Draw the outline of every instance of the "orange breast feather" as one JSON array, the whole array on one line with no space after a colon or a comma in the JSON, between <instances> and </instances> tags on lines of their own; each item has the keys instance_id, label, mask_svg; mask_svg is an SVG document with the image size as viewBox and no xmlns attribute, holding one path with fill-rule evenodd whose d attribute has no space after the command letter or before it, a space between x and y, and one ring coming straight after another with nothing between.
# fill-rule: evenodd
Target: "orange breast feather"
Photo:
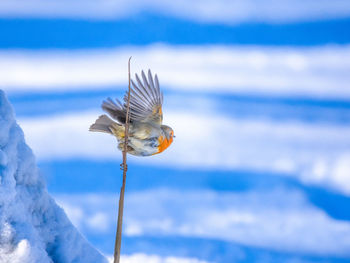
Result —
<instances>
[{"instance_id":1,"label":"orange breast feather","mask_svg":"<svg viewBox=\"0 0 350 263\"><path fill-rule=\"evenodd\" d=\"M173 142L173 138L170 138L169 141L166 137L160 136L158 140L159 143L158 150L155 154L161 153L162 152L167 148L168 148L171 143Z\"/></svg>"}]
</instances>

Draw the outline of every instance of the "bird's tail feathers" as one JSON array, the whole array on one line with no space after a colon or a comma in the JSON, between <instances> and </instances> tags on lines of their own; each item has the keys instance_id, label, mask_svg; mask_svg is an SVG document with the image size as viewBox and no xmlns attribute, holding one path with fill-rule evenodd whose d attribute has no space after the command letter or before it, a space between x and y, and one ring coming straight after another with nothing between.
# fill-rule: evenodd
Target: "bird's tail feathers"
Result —
<instances>
[{"instance_id":1,"label":"bird's tail feathers","mask_svg":"<svg viewBox=\"0 0 350 263\"><path fill-rule=\"evenodd\" d=\"M112 120L106 115L101 115L95 122L95 123L90 126L89 131L96 132L104 132L106 133L113 134L113 125L117 123Z\"/></svg>"}]
</instances>

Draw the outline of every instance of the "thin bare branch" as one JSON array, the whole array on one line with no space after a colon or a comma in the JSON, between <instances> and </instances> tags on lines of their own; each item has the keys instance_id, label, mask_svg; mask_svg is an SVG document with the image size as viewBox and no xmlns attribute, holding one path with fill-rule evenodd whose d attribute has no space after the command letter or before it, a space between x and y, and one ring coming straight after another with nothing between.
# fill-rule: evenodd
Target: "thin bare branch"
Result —
<instances>
[{"instance_id":1,"label":"thin bare branch","mask_svg":"<svg viewBox=\"0 0 350 263\"><path fill-rule=\"evenodd\" d=\"M125 131L123 155L123 162L121 166L122 166L123 172L123 180L121 189L120 194L118 214L117 229L114 252L114 263L119 263L120 261L121 248L122 230L122 229L124 202L125 186L126 182L127 162L127 153L129 125L129 118L130 96L130 90L131 90L130 86L131 82L130 71L130 64L131 58L130 56L128 63L128 77L129 81L128 90L128 95L126 113L125 127Z\"/></svg>"}]
</instances>

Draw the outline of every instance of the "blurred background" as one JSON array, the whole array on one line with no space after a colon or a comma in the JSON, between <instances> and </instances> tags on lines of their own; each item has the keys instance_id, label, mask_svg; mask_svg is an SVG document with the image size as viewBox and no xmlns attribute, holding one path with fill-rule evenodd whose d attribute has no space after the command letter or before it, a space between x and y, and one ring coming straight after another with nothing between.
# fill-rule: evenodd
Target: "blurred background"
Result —
<instances>
[{"instance_id":1,"label":"blurred background","mask_svg":"<svg viewBox=\"0 0 350 263\"><path fill-rule=\"evenodd\" d=\"M131 71L135 73L150 69L158 75L164 95L164 122L175 130L176 140L162 155L145 158L129 157L122 251L124 262L165 263L292 262L350 262L350 7L348 0L242 0L170 1L148 0L143 1L119 0L1 0L0 7L0 88L5 90L13 106L28 143L35 153L41 172L46 178L49 191L68 214L71 220L89 241L107 256L113 255L116 221L117 201L121 184L121 156L113 136L88 132L88 128L102 112L99 106L106 97L121 98L127 87L127 59L132 56Z\"/></svg>"}]
</instances>

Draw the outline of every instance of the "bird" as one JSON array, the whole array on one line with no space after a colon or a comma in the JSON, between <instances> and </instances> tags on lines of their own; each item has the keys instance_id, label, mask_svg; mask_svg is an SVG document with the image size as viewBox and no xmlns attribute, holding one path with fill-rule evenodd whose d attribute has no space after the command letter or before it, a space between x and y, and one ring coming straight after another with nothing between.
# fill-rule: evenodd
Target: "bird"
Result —
<instances>
[{"instance_id":1,"label":"bird","mask_svg":"<svg viewBox=\"0 0 350 263\"><path fill-rule=\"evenodd\" d=\"M141 74L142 82L139 76L135 74L136 83L131 79L132 86L130 90L129 117L129 124L127 148L127 153L137 156L149 156L161 153L171 145L175 136L172 128L162 124L163 120L162 103L163 105L163 94L160 89L157 74L153 77L150 69L148 72L148 79L142 69ZM110 134L116 137L118 142L118 149L123 152L125 140L125 127L128 95L127 91L123 99L123 103L116 99L115 101L110 98L104 100L101 107L109 116L103 114L90 126L89 131L96 132L102 132Z\"/></svg>"}]
</instances>

